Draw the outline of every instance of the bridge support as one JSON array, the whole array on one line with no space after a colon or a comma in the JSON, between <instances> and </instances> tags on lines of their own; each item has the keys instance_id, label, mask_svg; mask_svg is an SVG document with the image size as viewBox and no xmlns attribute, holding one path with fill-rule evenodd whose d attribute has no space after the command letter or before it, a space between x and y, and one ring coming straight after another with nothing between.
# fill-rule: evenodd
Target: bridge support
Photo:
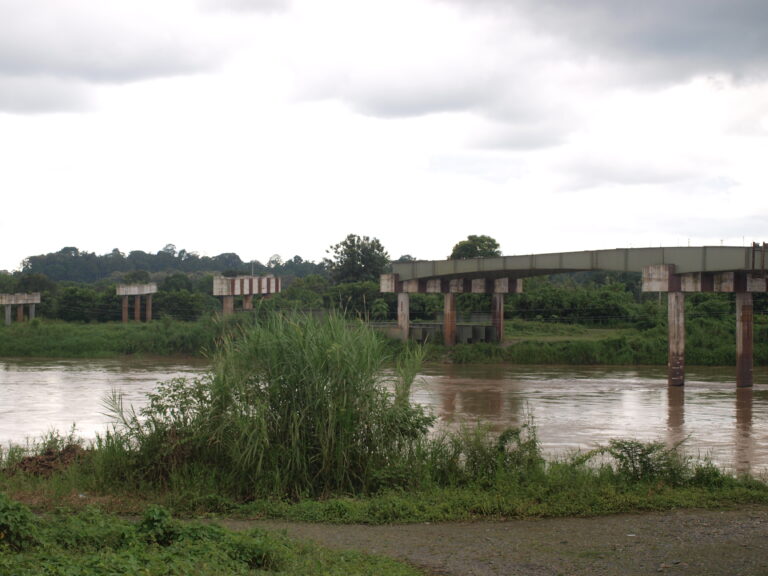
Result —
<instances>
[{"instance_id":1,"label":"bridge support","mask_svg":"<svg viewBox=\"0 0 768 576\"><path fill-rule=\"evenodd\" d=\"M737 387L751 387L753 384L753 302L752 293L748 292L738 292L736 296L736 351L737 355L736 362L736 379Z\"/></svg>"},{"instance_id":2,"label":"bridge support","mask_svg":"<svg viewBox=\"0 0 768 576\"><path fill-rule=\"evenodd\" d=\"M734 293L736 304L736 385L741 388L753 386L753 292L766 292L767 287L765 274L761 272L734 271L734 272L675 274L675 265L655 265L643 267L643 291L668 292L668 317L669 337L668 382L670 386L680 386L684 384L685 376L684 292L715 292Z\"/></svg>"},{"instance_id":3,"label":"bridge support","mask_svg":"<svg viewBox=\"0 0 768 576\"><path fill-rule=\"evenodd\" d=\"M685 379L685 317L684 313L685 303L684 293L680 292L668 292L668 382L669 386L680 386L684 385Z\"/></svg>"},{"instance_id":4,"label":"bridge support","mask_svg":"<svg viewBox=\"0 0 768 576\"><path fill-rule=\"evenodd\" d=\"M504 294L522 292L522 279L512 278L452 278L448 279L434 278L419 280L400 281L396 274L382 274L380 278L380 290L384 293L398 293L398 310L397 317L399 333L402 339L409 339L410 333L409 294L417 293L444 294L443 339L446 346L455 346L458 337L456 299L456 295L464 293L491 294L492 302L491 317L496 341L501 342L504 334ZM481 326L481 335L473 334L473 338L485 339L485 328Z\"/></svg>"},{"instance_id":5,"label":"bridge support","mask_svg":"<svg viewBox=\"0 0 768 576\"><path fill-rule=\"evenodd\" d=\"M504 335L504 293L494 292L492 295L492 321L497 342L502 342Z\"/></svg>"},{"instance_id":6,"label":"bridge support","mask_svg":"<svg viewBox=\"0 0 768 576\"><path fill-rule=\"evenodd\" d=\"M264 277L254 276L243 276L231 277L217 276L213 278L213 295L222 297L222 314L226 316L234 313L234 303L235 297L242 297L242 304L243 310L252 310L254 294L266 298L281 291L281 278L269 275Z\"/></svg>"},{"instance_id":7,"label":"bridge support","mask_svg":"<svg viewBox=\"0 0 768 576\"><path fill-rule=\"evenodd\" d=\"M408 293L404 292L397 293L397 321L401 339L405 341L409 339L410 323L410 297Z\"/></svg>"},{"instance_id":8,"label":"bridge support","mask_svg":"<svg viewBox=\"0 0 768 576\"><path fill-rule=\"evenodd\" d=\"M122 308L121 312L122 318L122 322L127 323L129 320L129 298L133 295L133 314L135 322L141 322L142 316L142 312L141 297L145 296L145 321L152 321L152 294L157 293L157 285L154 283L147 284L118 284L116 288L117 295L122 296Z\"/></svg>"},{"instance_id":9,"label":"bridge support","mask_svg":"<svg viewBox=\"0 0 768 576\"><path fill-rule=\"evenodd\" d=\"M20 322L24 321L24 305L28 306L28 319L31 320L35 318L35 305L40 302L40 293L16 293L14 294L0 294L0 305L4 305L5 309L5 325L9 325L12 323L13 313L12 315L13 306L16 306L16 320Z\"/></svg>"},{"instance_id":10,"label":"bridge support","mask_svg":"<svg viewBox=\"0 0 768 576\"><path fill-rule=\"evenodd\" d=\"M444 318L443 327L444 345L450 347L456 345L456 294L452 292L444 294Z\"/></svg>"}]
</instances>

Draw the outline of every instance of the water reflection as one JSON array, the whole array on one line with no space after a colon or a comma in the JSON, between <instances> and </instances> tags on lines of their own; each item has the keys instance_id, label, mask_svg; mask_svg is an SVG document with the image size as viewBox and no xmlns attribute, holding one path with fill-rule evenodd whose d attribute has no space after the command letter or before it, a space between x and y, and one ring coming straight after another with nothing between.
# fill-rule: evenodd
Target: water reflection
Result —
<instances>
[{"instance_id":1,"label":"water reflection","mask_svg":"<svg viewBox=\"0 0 768 576\"><path fill-rule=\"evenodd\" d=\"M571 367L427 365L413 389L413 400L427 407L438 417L439 427L456 427L461 422L486 424L497 430L525 423L532 415L545 454L552 456L605 444L612 438L632 438L644 441L663 441L670 445L685 441L683 445L693 456L709 456L716 463L740 472L762 472L768 468L768 369L755 369L755 388L737 390L732 375L725 371L689 369L686 387L667 387L665 368L575 368ZM0 360L0 444L38 437L53 428L65 433L76 421L80 435L91 438L107 424L102 401L115 388L124 394L126 403L140 406L157 383L176 376L194 375L206 370L206 365L155 360L34 362Z\"/></svg>"},{"instance_id":2,"label":"water reflection","mask_svg":"<svg viewBox=\"0 0 768 576\"><path fill-rule=\"evenodd\" d=\"M533 416L544 451L551 456L578 450L587 450L606 443L613 438L633 438L644 441L662 441L669 445L680 444L693 456L710 458L716 463L738 472L763 472L768 465L768 448L766 444L768 397L765 387L766 371L762 368L754 389L736 389L732 376L710 369L701 371L689 370L688 384L684 387L668 388L664 368L612 369L601 368L478 366L431 366L426 369L413 399L432 409L443 427L454 427L461 422L482 422L498 430L525 422L529 415Z\"/></svg>"}]
</instances>

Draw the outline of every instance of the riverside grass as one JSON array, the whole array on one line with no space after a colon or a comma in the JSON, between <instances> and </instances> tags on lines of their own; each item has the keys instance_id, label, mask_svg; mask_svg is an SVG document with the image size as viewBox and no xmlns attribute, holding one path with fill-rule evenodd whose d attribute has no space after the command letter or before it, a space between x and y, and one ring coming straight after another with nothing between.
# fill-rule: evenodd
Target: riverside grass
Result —
<instances>
[{"instance_id":1,"label":"riverside grass","mask_svg":"<svg viewBox=\"0 0 768 576\"><path fill-rule=\"evenodd\" d=\"M146 412L135 414L115 397L110 402L123 423L84 447L80 459L44 478L21 470L20 461L45 451L61 451L77 439L52 433L29 454L18 448L0 449L0 492L0 526L0 572L14 574L153 574L417 574L416 570L389 560L364 555L331 552L262 531L235 534L214 527L176 522L161 504L177 515L224 514L321 522L358 522L373 523L602 514L688 507L716 507L768 503L768 486L755 478L730 476L707 462L690 459L679 448L619 439L598 450L548 462L542 458L533 421L495 435L482 426L429 436L430 417L408 403L408 390L423 352L407 347L398 361L389 357L390 347L362 324L353 326L339 317L324 321L298 316L266 317L221 340L211 373L205 378L165 382L151 398ZM141 516L136 524L101 510ZM47 514L44 521L9 496Z\"/></svg>"},{"instance_id":2,"label":"riverside grass","mask_svg":"<svg viewBox=\"0 0 768 576\"><path fill-rule=\"evenodd\" d=\"M297 513L316 519L372 522L453 519L487 515L583 515L678 506L716 506L768 501L768 487L753 478L733 478L705 461L691 460L676 448L618 439L600 451L547 462L542 456L533 422L495 434L483 426L430 434L431 416L409 402L409 389L423 355L419 348L407 348L398 359L392 357L385 340L362 323L352 324L340 316L316 318L299 315L265 315L221 341L211 372L203 378L172 380L160 385L137 415L116 396L108 401L119 423L84 449L79 460L43 479L24 472L18 463L25 456L18 449L0 450L0 487L15 498L47 508L60 501L76 507L95 499L119 512L133 512L149 503L159 503L181 514L240 512L271 516ZM74 439L52 435L37 450L61 451Z\"/></svg>"}]
</instances>

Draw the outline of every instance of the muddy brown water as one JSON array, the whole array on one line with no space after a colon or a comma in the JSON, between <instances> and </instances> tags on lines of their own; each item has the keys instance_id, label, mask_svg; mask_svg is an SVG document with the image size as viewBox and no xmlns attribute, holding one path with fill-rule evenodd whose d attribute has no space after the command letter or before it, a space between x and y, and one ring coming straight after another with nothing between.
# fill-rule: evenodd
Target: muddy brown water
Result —
<instances>
[{"instance_id":1,"label":"muddy brown water","mask_svg":"<svg viewBox=\"0 0 768 576\"><path fill-rule=\"evenodd\" d=\"M545 454L552 456L593 448L613 438L655 439L670 444L685 440L685 448L694 455L711 457L716 463L736 471L762 474L768 467L768 369L755 369L755 387L737 390L734 383L735 372L732 368L708 369L689 368L685 388L667 388L665 368L612 367L486 366L427 365L418 379L411 396L438 416L438 427L456 427L463 423L483 423L497 430L526 423L532 416ZM75 423L78 435L89 439L106 428L110 419L105 413L104 400L114 389L124 395L124 404L140 407L157 383L175 377L193 377L207 369L206 363L162 359L41 361L2 359L0 363L0 444L19 443L42 436L54 428L66 434Z\"/></svg>"}]
</instances>

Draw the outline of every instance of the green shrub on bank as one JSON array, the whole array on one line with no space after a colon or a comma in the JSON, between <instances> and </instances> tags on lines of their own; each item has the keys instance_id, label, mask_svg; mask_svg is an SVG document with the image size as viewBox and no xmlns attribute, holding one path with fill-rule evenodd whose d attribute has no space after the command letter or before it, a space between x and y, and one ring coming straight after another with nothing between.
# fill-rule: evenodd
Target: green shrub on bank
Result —
<instances>
[{"instance_id":1,"label":"green shrub on bank","mask_svg":"<svg viewBox=\"0 0 768 576\"><path fill-rule=\"evenodd\" d=\"M39 537L34 543L11 548L0 539L0 573L18 576L36 576L43 574L62 576L114 576L142 574L148 576L213 576L263 574L275 573L283 575L326 574L331 576L392 574L402 576L414 576L419 572L392 560L356 553L332 552L313 545L293 542L284 536L260 530L235 533L211 524L183 523L173 519L165 509L155 506L148 507L138 524L106 514L95 508L87 508L79 512L59 510L42 519L35 516L22 504L10 504ZM0 493L0 515L9 501ZM12 530L16 534L22 528L17 525Z\"/></svg>"}]
</instances>

